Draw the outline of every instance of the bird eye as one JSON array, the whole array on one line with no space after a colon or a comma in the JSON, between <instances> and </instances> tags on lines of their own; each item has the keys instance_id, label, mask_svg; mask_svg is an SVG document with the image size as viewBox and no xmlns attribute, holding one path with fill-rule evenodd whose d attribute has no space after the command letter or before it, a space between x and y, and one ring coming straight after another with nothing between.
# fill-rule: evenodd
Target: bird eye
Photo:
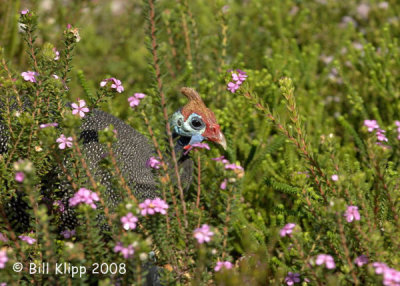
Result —
<instances>
[{"instance_id":1,"label":"bird eye","mask_svg":"<svg viewBox=\"0 0 400 286\"><path fill-rule=\"evenodd\" d=\"M197 129L197 130L202 128L204 124L202 120L198 118L193 118L190 123L190 124L192 128Z\"/></svg>"},{"instance_id":2,"label":"bird eye","mask_svg":"<svg viewBox=\"0 0 400 286\"><path fill-rule=\"evenodd\" d=\"M177 124L179 127L183 125L183 122L181 118L179 118L177 122Z\"/></svg>"}]
</instances>

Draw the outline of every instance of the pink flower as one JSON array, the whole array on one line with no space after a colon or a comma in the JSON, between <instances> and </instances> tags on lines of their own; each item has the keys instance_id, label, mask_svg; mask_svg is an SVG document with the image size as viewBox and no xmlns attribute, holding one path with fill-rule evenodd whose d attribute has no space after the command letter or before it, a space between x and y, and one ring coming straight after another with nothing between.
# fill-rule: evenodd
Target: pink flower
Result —
<instances>
[{"instance_id":1,"label":"pink flower","mask_svg":"<svg viewBox=\"0 0 400 286\"><path fill-rule=\"evenodd\" d=\"M155 209L154 211L155 206L152 201L153 200L147 199L144 202L139 204L139 208L141 209L141 215L143 216L150 215L154 215L155 213Z\"/></svg>"},{"instance_id":2,"label":"pink flower","mask_svg":"<svg viewBox=\"0 0 400 286\"><path fill-rule=\"evenodd\" d=\"M140 101L140 99L144 98L146 95L142 93L135 93L134 96L128 98L128 101L131 108L133 108L139 105Z\"/></svg>"},{"instance_id":3,"label":"pink flower","mask_svg":"<svg viewBox=\"0 0 400 286\"><path fill-rule=\"evenodd\" d=\"M36 81L36 77L38 74L36 72L32 71L28 71L26 72L22 72L21 75L24 79L25 81L29 81L33 83L37 82Z\"/></svg>"},{"instance_id":4,"label":"pink flower","mask_svg":"<svg viewBox=\"0 0 400 286\"><path fill-rule=\"evenodd\" d=\"M229 82L227 86L227 88L231 93L235 93L238 88L239 90L239 85L237 83Z\"/></svg>"},{"instance_id":5,"label":"pink flower","mask_svg":"<svg viewBox=\"0 0 400 286\"><path fill-rule=\"evenodd\" d=\"M139 105L140 104L140 100L137 98L133 96L131 97L129 97L128 100L130 107L133 108Z\"/></svg>"},{"instance_id":6,"label":"pink flower","mask_svg":"<svg viewBox=\"0 0 400 286\"><path fill-rule=\"evenodd\" d=\"M288 272L288 274L285 278L285 283L288 285L294 285L295 283L299 283L300 281L300 274L298 273Z\"/></svg>"},{"instance_id":7,"label":"pink flower","mask_svg":"<svg viewBox=\"0 0 400 286\"><path fill-rule=\"evenodd\" d=\"M120 252L120 251L123 247L122 242L117 242L115 246L114 247L114 252Z\"/></svg>"},{"instance_id":8,"label":"pink flower","mask_svg":"<svg viewBox=\"0 0 400 286\"><path fill-rule=\"evenodd\" d=\"M331 176L332 181L338 181L339 178L337 174L335 174Z\"/></svg>"},{"instance_id":9,"label":"pink flower","mask_svg":"<svg viewBox=\"0 0 400 286\"><path fill-rule=\"evenodd\" d=\"M65 230L61 232L61 235L65 236L63 237L67 239L72 237L76 235L76 231L74 230Z\"/></svg>"},{"instance_id":10,"label":"pink flower","mask_svg":"<svg viewBox=\"0 0 400 286\"><path fill-rule=\"evenodd\" d=\"M346 211L344 215L346 218L347 222L352 222L354 220L360 221L360 214L357 206L348 206Z\"/></svg>"},{"instance_id":11,"label":"pink flower","mask_svg":"<svg viewBox=\"0 0 400 286\"><path fill-rule=\"evenodd\" d=\"M213 158L211 159L218 162L222 162L224 164L224 168L227 170L233 170L236 175L240 178L244 175L243 167L242 167L239 165L232 163L231 163L223 156L219 156L221 157Z\"/></svg>"},{"instance_id":12,"label":"pink flower","mask_svg":"<svg viewBox=\"0 0 400 286\"><path fill-rule=\"evenodd\" d=\"M365 255L361 255L357 257L354 261L355 264L359 267L360 267L368 263L368 261L369 261L367 256Z\"/></svg>"},{"instance_id":13,"label":"pink flower","mask_svg":"<svg viewBox=\"0 0 400 286\"><path fill-rule=\"evenodd\" d=\"M280 236L283 237L288 236L290 237L296 224L292 223L289 223L285 225L280 231Z\"/></svg>"},{"instance_id":14,"label":"pink flower","mask_svg":"<svg viewBox=\"0 0 400 286\"><path fill-rule=\"evenodd\" d=\"M385 10L389 8L389 3L385 1L384 2L380 2L378 5L378 6L380 9L384 9Z\"/></svg>"},{"instance_id":15,"label":"pink flower","mask_svg":"<svg viewBox=\"0 0 400 286\"><path fill-rule=\"evenodd\" d=\"M141 209L141 215L145 216L148 215L153 215L156 213L160 213L164 215L166 214L166 210L168 209L168 204L163 200L159 198L155 198L154 200L147 199L142 203L139 204L139 208Z\"/></svg>"},{"instance_id":16,"label":"pink flower","mask_svg":"<svg viewBox=\"0 0 400 286\"><path fill-rule=\"evenodd\" d=\"M383 141L388 142L388 138L386 137L384 133L387 132L384 130L379 128L379 126L376 121L377 120L364 120L364 125L367 127L369 132L371 132L376 129L376 132L377 140L382 142ZM400 139L400 136L399 137Z\"/></svg>"},{"instance_id":17,"label":"pink flower","mask_svg":"<svg viewBox=\"0 0 400 286\"><path fill-rule=\"evenodd\" d=\"M397 126L398 137L397 137L400 141L400 121L395 121L395 125Z\"/></svg>"},{"instance_id":18,"label":"pink flower","mask_svg":"<svg viewBox=\"0 0 400 286\"><path fill-rule=\"evenodd\" d=\"M212 158L212 160L216 161L219 162L217 161L222 162L222 160L226 160L224 156L219 156L221 157Z\"/></svg>"},{"instance_id":19,"label":"pink flower","mask_svg":"<svg viewBox=\"0 0 400 286\"><path fill-rule=\"evenodd\" d=\"M194 231L194 232L193 236L197 239L198 243L203 244L204 242L208 242L211 241L211 238L214 234L214 232L210 231L210 228L207 224L203 224L200 228L196 228Z\"/></svg>"},{"instance_id":20,"label":"pink flower","mask_svg":"<svg viewBox=\"0 0 400 286\"><path fill-rule=\"evenodd\" d=\"M242 169L244 168L239 165L233 164L233 163L231 164L227 164L225 165L225 169L229 170L228 169L234 170L236 169L240 170L244 170Z\"/></svg>"},{"instance_id":21,"label":"pink flower","mask_svg":"<svg viewBox=\"0 0 400 286\"><path fill-rule=\"evenodd\" d=\"M120 80L115 79L113 84L111 86L111 88L117 89L115 90L119 93L120 93L124 91L124 86L123 88L122 84Z\"/></svg>"},{"instance_id":22,"label":"pink flower","mask_svg":"<svg viewBox=\"0 0 400 286\"><path fill-rule=\"evenodd\" d=\"M32 238L33 237L25 236L22 235L18 237L23 241L27 241L26 242L31 245L36 242L36 239Z\"/></svg>"},{"instance_id":23,"label":"pink flower","mask_svg":"<svg viewBox=\"0 0 400 286\"><path fill-rule=\"evenodd\" d=\"M361 4L357 7L357 14L358 14L360 18L367 19L368 17L368 13L369 15L370 8L368 4L363 3Z\"/></svg>"},{"instance_id":24,"label":"pink flower","mask_svg":"<svg viewBox=\"0 0 400 286\"><path fill-rule=\"evenodd\" d=\"M236 69L237 72L241 75L245 75L245 77L247 77L247 73L244 71L240 69Z\"/></svg>"},{"instance_id":25,"label":"pink flower","mask_svg":"<svg viewBox=\"0 0 400 286\"><path fill-rule=\"evenodd\" d=\"M319 254L316 259L316 264L319 265L325 264L326 268L329 269L334 269L336 266L333 257L331 255L323 254Z\"/></svg>"},{"instance_id":26,"label":"pink flower","mask_svg":"<svg viewBox=\"0 0 400 286\"><path fill-rule=\"evenodd\" d=\"M375 262L371 265L375 268L375 273L379 275L383 273L383 285L400 285L400 272L395 269L389 267L384 263L379 262Z\"/></svg>"},{"instance_id":27,"label":"pink flower","mask_svg":"<svg viewBox=\"0 0 400 286\"><path fill-rule=\"evenodd\" d=\"M79 113L79 115L82 119L85 115L85 113L89 112L89 108L86 107L86 103L85 100L78 100L78 104L74 103L71 104L72 109L73 107L72 114L74 114L74 115Z\"/></svg>"},{"instance_id":28,"label":"pink flower","mask_svg":"<svg viewBox=\"0 0 400 286\"><path fill-rule=\"evenodd\" d=\"M150 167L155 169L159 169L161 164L161 162L156 159L156 158L152 156L152 157L149 158L146 164L147 167Z\"/></svg>"},{"instance_id":29,"label":"pink flower","mask_svg":"<svg viewBox=\"0 0 400 286\"><path fill-rule=\"evenodd\" d=\"M235 93L238 88L239 90L240 85L246 80L247 76L247 74L243 71L239 69L237 69L236 72L230 71L231 73L232 81L234 82L229 82L227 86L227 88L230 92Z\"/></svg>"},{"instance_id":30,"label":"pink flower","mask_svg":"<svg viewBox=\"0 0 400 286\"><path fill-rule=\"evenodd\" d=\"M90 205L93 209L96 209L97 207L95 204L96 201L99 201L99 197L98 197L97 193L96 193L85 188L80 188L74 195L73 197L69 199L69 204L70 206L74 206L79 204L82 203Z\"/></svg>"},{"instance_id":31,"label":"pink flower","mask_svg":"<svg viewBox=\"0 0 400 286\"><path fill-rule=\"evenodd\" d=\"M72 137L65 137L64 133L63 135L62 133L59 138L57 138L56 142L61 144L59 144L59 149L65 149L66 147L70 148L72 145L72 139L73 141Z\"/></svg>"},{"instance_id":32,"label":"pink flower","mask_svg":"<svg viewBox=\"0 0 400 286\"><path fill-rule=\"evenodd\" d=\"M163 200L157 197L153 200L154 210L156 213L160 213L164 215L166 214L166 211L169 207L167 203Z\"/></svg>"},{"instance_id":33,"label":"pink flower","mask_svg":"<svg viewBox=\"0 0 400 286\"><path fill-rule=\"evenodd\" d=\"M376 120L364 120L364 126L366 126L367 127L369 132L371 132L375 129L379 129L379 125L378 125Z\"/></svg>"},{"instance_id":34,"label":"pink flower","mask_svg":"<svg viewBox=\"0 0 400 286\"><path fill-rule=\"evenodd\" d=\"M39 127L39 128L44 129L42 128L53 127L57 127L58 125L58 123L48 123L44 124L40 124Z\"/></svg>"},{"instance_id":35,"label":"pink flower","mask_svg":"<svg viewBox=\"0 0 400 286\"><path fill-rule=\"evenodd\" d=\"M29 9L24 9L26 10L21 10L20 13L21 15L25 15L29 13Z\"/></svg>"},{"instance_id":36,"label":"pink flower","mask_svg":"<svg viewBox=\"0 0 400 286\"><path fill-rule=\"evenodd\" d=\"M54 60L56 61L60 59L60 55L59 51L55 48L53 48L53 50L55 54Z\"/></svg>"},{"instance_id":37,"label":"pink flower","mask_svg":"<svg viewBox=\"0 0 400 286\"><path fill-rule=\"evenodd\" d=\"M218 162L222 162L223 164L227 164L230 162L223 156L219 156L221 157L213 158L211 159Z\"/></svg>"},{"instance_id":38,"label":"pink flower","mask_svg":"<svg viewBox=\"0 0 400 286\"><path fill-rule=\"evenodd\" d=\"M210 150L210 148L208 144L206 143L195 143L191 145L192 147L197 148Z\"/></svg>"},{"instance_id":39,"label":"pink flower","mask_svg":"<svg viewBox=\"0 0 400 286\"><path fill-rule=\"evenodd\" d=\"M227 261L218 261L214 269L215 272L219 272L222 268L224 268L228 270L233 268L233 264L231 262Z\"/></svg>"},{"instance_id":40,"label":"pink flower","mask_svg":"<svg viewBox=\"0 0 400 286\"><path fill-rule=\"evenodd\" d=\"M384 263L379 262L375 262L371 265L375 268L375 272L376 274L380 274L384 273L384 271L388 268L390 268Z\"/></svg>"},{"instance_id":41,"label":"pink flower","mask_svg":"<svg viewBox=\"0 0 400 286\"><path fill-rule=\"evenodd\" d=\"M235 77L237 76L237 80L235 79L233 75L235 73L232 73L232 79L235 81L240 81L241 83L245 81L248 76L247 76L246 72L243 71L239 69L235 70L237 71L237 73Z\"/></svg>"},{"instance_id":42,"label":"pink flower","mask_svg":"<svg viewBox=\"0 0 400 286\"><path fill-rule=\"evenodd\" d=\"M138 218L135 216L130 212L127 215L122 217L121 220L122 225L123 223L123 228L126 230L132 229L132 230L136 228L136 223L138 222Z\"/></svg>"},{"instance_id":43,"label":"pink flower","mask_svg":"<svg viewBox=\"0 0 400 286\"><path fill-rule=\"evenodd\" d=\"M240 76L236 73L232 73L232 79L239 87L242 83L241 79L240 81Z\"/></svg>"},{"instance_id":44,"label":"pink flower","mask_svg":"<svg viewBox=\"0 0 400 286\"><path fill-rule=\"evenodd\" d=\"M21 183L23 182L25 178L25 174L22 172L16 172L15 176L15 180L20 183Z\"/></svg>"},{"instance_id":45,"label":"pink flower","mask_svg":"<svg viewBox=\"0 0 400 286\"><path fill-rule=\"evenodd\" d=\"M8 258L5 250L0 250L0 269L5 268L5 265L8 260Z\"/></svg>"},{"instance_id":46,"label":"pink flower","mask_svg":"<svg viewBox=\"0 0 400 286\"><path fill-rule=\"evenodd\" d=\"M400 271L398 271L392 268L387 267L384 271L383 274L383 285L388 285L399 286L400 284Z\"/></svg>"},{"instance_id":47,"label":"pink flower","mask_svg":"<svg viewBox=\"0 0 400 286\"><path fill-rule=\"evenodd\" d=\"M143 99L146 95L147 94L141 93L135 93L134 96L135 97L139 99Z\"/></svg>"},{"instance_id":48,"label":"pink flower","mask_svg":"<svg viewBox=\"0 0 400 286\"><path fill-rule=\"evenodd\" d=\"M220 189L225 190L227 186L227 181L228 183L227 179L224 179L222 183L220 185Z\"/></svg>"},{"instance_id":49,"label":"pink flower","mask_svg":"<svg viewBox=\"0 0 400 286\"><path fill-rule=\"evenodd\" d=\"M124 87L122 85L121 81L115 78L109 78L107 79L103 79L105 80L101 81L100 86L103 87L107 84L108 81L112 82L111 87L112 89L116 89L117 92L120 93L124 91Z\"/></svg>"},{"instance_id":50,"label":"pink flower","mask_svg":"<svg viewBox=\"0 0 400 286\"><path fill-rule=\"evenodd\" d=\"M210 150L210 148L208 144L206 143L195 143L191 145L186 145L189 146L185 152L184 151L184 155L187 155L193 148L197 148Z\"/></svg>"},{"instance_id":51,"label":"pink flower","mask_svg":"<svg viewBox=\"0 0 400 286\"><path fill-rule=\"evenodd\" d=\"M126 247L123 246L121 242L117 242L116 246L114 248L114 252L116 253L120 252L125 259L127 259L134 255L134 251L133 244L130 245Z\"/></svg>"},{"instance_id":52,"label":"pink flower","mask_svg":"<svg viewBox=\"0 0 400 286\"><path fill-rule=\"evenodd\" d=\"M379 141L383 141L388 142L388 138L386 137L384 133L387 131L380 129L379 128L376 132L377 140Z\"/></svg>"}]
</instances>

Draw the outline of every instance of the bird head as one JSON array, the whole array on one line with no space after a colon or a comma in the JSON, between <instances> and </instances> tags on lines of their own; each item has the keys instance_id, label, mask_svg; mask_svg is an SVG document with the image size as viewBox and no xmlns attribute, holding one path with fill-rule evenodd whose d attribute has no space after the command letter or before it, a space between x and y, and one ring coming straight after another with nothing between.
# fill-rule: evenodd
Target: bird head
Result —
<instances>
[{"instance_id":1,"label":"bird head","mask_svg":"<svg viewBox=\"0 0 400 286\"><path fill-rule=\"evenodd\" d=\"M185 146L186 148L193 144L202 142L204 139L221 145L226 150L226 141L224 136L220 129L220 127L217 123L214 113L206 107L199 94L194 89L186 87L182 87L181 91L188 99L189 101L186 105L174 113L170 121L171 126L175 135L190 138L189 144Z\"/></svg>"}]
</instances>

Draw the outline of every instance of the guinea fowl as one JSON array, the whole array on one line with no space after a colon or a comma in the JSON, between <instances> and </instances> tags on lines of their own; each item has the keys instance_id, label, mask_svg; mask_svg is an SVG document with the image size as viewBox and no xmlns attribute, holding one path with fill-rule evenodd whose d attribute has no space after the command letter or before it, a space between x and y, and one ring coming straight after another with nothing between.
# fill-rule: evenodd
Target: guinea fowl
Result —
<instances>
[{"instance_id":1,"label":"guinea fowl","mask_svg":"<svg viewBox=\"0 0 400 286\"><path fill-rule=\"evenodd\" d=\"M83 142L83 151L87 158L91 169L100 173L99 177L102 184L108 184L109 176L105 176L98 167L99 163L108 152L106 146L98 142L98 131L103 130L112 123L117 135L117 141L113 146L113 151L117 158L118 164L122 172L130 187L134 190L134 194L138 199L153 198L158 195L156 183L152 170L147 164L150 158L155 155L154 147L149 143L147 138L119 119L105 112L95 109L92 113L83 123L81 127L81 139ZM173 114L170 123L174 137L180 136L175 147L175 151L181 169L181 176L185 185L189 185L191 180L192 167L192 162L189 156L182 151L191 145L206 140L214 141L225 146L225 140L216 121L214 113L206 107L197 92L189 88L182 88L182 93L188 97L189 101L185 106Z\"/></svg>"},{"instance_id":2,"label":"guinea fowl","mask_svg":"<svg viewBox=\"0 0 400 286\"><path fill-rule=\"evenodd\" d=\"M101 184L106 187L107 205L112 209L122 201L122 197L113 189L111 173L100 165L102 159L108 155L108 148L98 141L98 132L112 124L116 133L117 140L111 147L116 157L118 166L128 185L139 200L158 196L157 184L153 170L147 165L149 158L156 155L153 146L149 143L147 138L119 119L101 110L94 109L89 116L86 116L80 129L80 139L83 144L82 150L91 171ZM185 150L192 145L207 140L220 144L225 149L227 144L216 120L214 113L206 107L199 94L193 89L185 87L180 90L189 99L188 103L173 114L170 120L170 124L174 137L177 138L175 150L179 165L182 184L188 186L192 178L192 160ZM74 192L66 180L62 179L59 187L63 194L60 202L65 206L61 216L61 229L72 229L77 223L73 208L69 208L69 199ZM0 133L0 137L5 141L4 134Z\"/></svg>"},{"instance_id":3,"label":"guinea fowl","mask_svg":"<svg viewBox=\"0 0 400 286\"><path fill-rule=\"evenodd\" d=\"M81 138L83 145L82 150L88 162L89 167L101 184L105 186L108 199L108 206L112 208L119 204L123 198L113 190L111 179L111 173L100 166L100 162L108 153L107 147L98 142L98 132L112 124L116 132L117 140L111 148L117 159L117 164L128 185L139 200L143 200L147 198L153 198L160 195L157 189L157 185L152 168L148 166L149 159L155 155L155 150L146 137L119 119L103 111L95 109L84 121L81 127ZM219 144L226 149L226 142L213 112L206 107L199 94L193 89L185 87L180 90L190 100L187 104L173 114L170 120L170 124L174 137L179 137L175 146L175 152L177 156L182 184L186 186L190 185L192 178L192 160L185 150L193 144L208 140ZM63 227L71 229L77 222L72 208L66 207L62 215ZM73 194L71 188L68 187L62 200L63 205L68 206L68 200Z\"/></svg>"}]
</instances>

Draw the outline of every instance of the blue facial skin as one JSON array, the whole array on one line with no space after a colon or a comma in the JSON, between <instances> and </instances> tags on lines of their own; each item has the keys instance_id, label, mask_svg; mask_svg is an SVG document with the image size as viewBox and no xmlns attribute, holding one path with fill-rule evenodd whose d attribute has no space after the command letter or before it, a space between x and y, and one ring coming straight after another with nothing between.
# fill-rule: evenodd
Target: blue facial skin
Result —
<instances>
[{"instance_id":1,"label":"blue facial skin","mask_svg":"<svg viewBox=\"0 0 400 286\"><path fill-rule=\"evenodd\" d=\"M191 114L185 122L183 116L180 111L176 111L173 115L170 122L171 126L173 126L174 133L181 136L185 137L189 137L191 138L189 144L190 145L197 143L200 143L206 138L201 135L205 130L205 126L204 128L199 130L195 130L190 126L189 122L195 117L197 117L201 119L201 116L195 113ZM178 124L178 121L180 121L180 124Z\"/></svg>"},{"instance_id":2,"label":"blue facial skin","mask_svg":"<svg viewBox=\"0 0 400 286\"><path fill-rule=\"evenodd\" d=\"M189 144L190 145L192 145L196 143L201 143L205 138L201 135L199 134L195 134L197 135L192 136L190 141Z\"/></svg>"}]
</instances>

